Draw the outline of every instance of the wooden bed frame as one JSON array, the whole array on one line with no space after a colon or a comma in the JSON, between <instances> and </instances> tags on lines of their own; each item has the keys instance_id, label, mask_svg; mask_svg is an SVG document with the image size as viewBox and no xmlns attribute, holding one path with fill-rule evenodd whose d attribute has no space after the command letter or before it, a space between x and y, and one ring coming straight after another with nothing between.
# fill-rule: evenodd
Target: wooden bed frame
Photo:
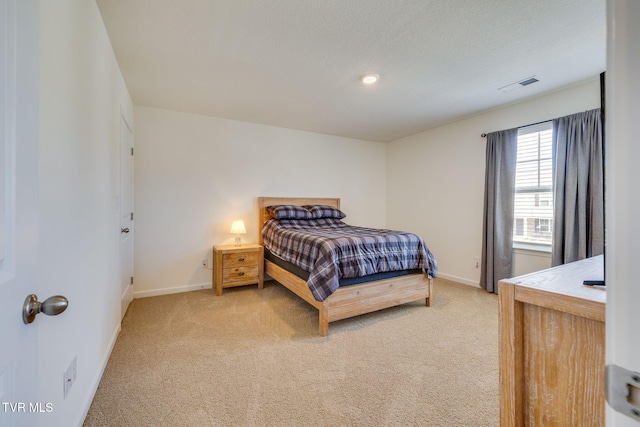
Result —
<instances>
[{"instance_id":1,"label":"wooden bed frame","mask_svg":"<svg viewBox=\"0 0 640 427\"><path fill-rule=\"evenodd\" d=\"M327 335L330 322L340 320L422 299L426 300L426 306L430 306L433 287L433 279L426 274L415 274L341 287L322 302L315 300L305 280L300 278L272 262L265 260L265 273L319 310L319 333L322 337ZM262 230L264 222L271 218L265 207L275 205L328 205L340 209L340 198L294 198L272 197L259 197L259 243L263 245Z\"/></svg>"}]
</instances>

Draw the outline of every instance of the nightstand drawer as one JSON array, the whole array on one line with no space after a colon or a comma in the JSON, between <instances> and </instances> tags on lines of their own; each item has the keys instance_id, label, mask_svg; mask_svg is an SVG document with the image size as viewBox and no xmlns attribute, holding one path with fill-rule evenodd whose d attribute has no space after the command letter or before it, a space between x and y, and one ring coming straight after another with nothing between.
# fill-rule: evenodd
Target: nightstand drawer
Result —
<instances>
[{"instance_id":1,"label":"nightstand drawer","mask_svg":"<svg viewBox=\"0 0 640 427\"><path fill-rule=\"evenodd\" d=\"M257 266L261 257L259 252L253 251L251 252L241 252L229 253L223 254L222 259L223 269L233 267L251 266L253 265Z\"/></svg>"},{"instance_id":2,"label":"nightstand drawer","mask_svg":"<svg viewBox=\"0 0 640 427\"><path fill-rule=\"evenodd\" d=\"M259 269L257 264L253 266L249 266L230 268L223 268L222 279L223 287L228 285L243 284L245 283L250 284L258 282L259 274Z\"/></svg>"}]
</instances>

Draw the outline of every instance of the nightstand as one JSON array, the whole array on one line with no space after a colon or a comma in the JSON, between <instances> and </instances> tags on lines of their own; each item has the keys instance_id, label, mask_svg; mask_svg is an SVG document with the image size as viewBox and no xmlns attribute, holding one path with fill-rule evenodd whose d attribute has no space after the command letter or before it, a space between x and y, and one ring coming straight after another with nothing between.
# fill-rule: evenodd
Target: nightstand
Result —
<instances>
[{"instance_id":1,"label":"nightstand","mask_svg":"<svg viewBox=\"0 0 640 427\"><path fill-rule=\"evenodd\" d=\"M223 245L213 246L213 269L212 282L218 296L222 295L222 289L239 286L254 284L258 284L259 289L263 289L264 267L264 263L263 258L264 250L262 245L254 244L244 244L239 246L231 245Z\"/></svg>"}]
</instances>

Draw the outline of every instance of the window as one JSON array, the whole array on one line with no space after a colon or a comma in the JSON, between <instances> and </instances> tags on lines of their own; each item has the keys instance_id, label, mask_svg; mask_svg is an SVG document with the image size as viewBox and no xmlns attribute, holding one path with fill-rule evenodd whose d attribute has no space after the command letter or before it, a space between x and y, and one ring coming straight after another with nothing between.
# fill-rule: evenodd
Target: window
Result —
<instances>
[{"instance_id":1,"label":"window","mask_svg":"<svg viewBox=\"0 0 640 427\"><path fill-rule=\"evenodd\" d=\"M552 163L552 121L519 129L518 140L516 172L516 184L514 210L514 244L520 243L550 246L552 241L553 214Z\"/></svg>"},{"instance_id":2,"label":"window","mask_svg":"<svg viewBox=\"0 0 640 427\"><path fill-rule=\"evenodd\" d=\"M551 231L551 220L549 219L536 218L535 221L536 232L539 233L550 233Z\"/></svg>"}]
</instances>

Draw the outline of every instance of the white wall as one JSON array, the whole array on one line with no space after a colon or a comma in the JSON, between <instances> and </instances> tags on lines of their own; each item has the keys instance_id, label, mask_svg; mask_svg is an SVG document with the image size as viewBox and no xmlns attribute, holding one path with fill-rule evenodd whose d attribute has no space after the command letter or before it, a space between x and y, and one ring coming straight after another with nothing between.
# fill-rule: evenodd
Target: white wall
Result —
<instances>
[{"instance_id":1,"label":"white wall","mask_svg":"<svg viewBox=\"0 0 640 427\"><path fill-rule=\"evenodd\" d=\"M233 244L234 237L228 232L234 218L244 219L247 229L243 242L257 242L258 234L257 196L340 197L342 210L347 214L347 223L377 227L385 227L385 164L386 148L384 144L152 108L135 106L136 135L135 174L135 297L139 297L211 287L211 270L201 269L201 260L207 256L210 260L212 244Z\"/></svg>"},{"instance_id":2,"label":"white wall","mask_svg":"<svg viewBox=\"0 0 640 427\"><path fill-rule=\"evenodd\" d=\"M64 294L69 300L68 310L55 318L39 319L39 397L42 402L52 402L54 412L41 414L40 425L71 426L80 425L89 407L120 325L119 263L118 180L119 117L121 105L131 123L133 107L120 73L98 9L94 1L80 0L39 0L40 58L40 109L39 146L40 159L39 188L39 230L40 252L36 257L39 274L38 296L42 300L53 294ZM77 355L77 378L67 398L63 399L62 374Z\"/></svg>"},{"instance_id":3,"label":"white wall","mask_svg":"<svg viewBox=\"0 0 640 427\"><path fill-rule=\"evenodd\" d=\"M392 228L402 228L419 234L423 237L438 261L440 276L471 285L478 285L481 271L475 267L475 258L481 257L485 159L485 140L480 135L484 133L521 126L600 107L599 77L595 76L593 80L563 90L498 109L388 143L387 158L387 225ZM514 260L517 270L514 275L518 275L550 266L550 257L530 256L523 252L518 252Z\"/></svg>"}]
</instances>

